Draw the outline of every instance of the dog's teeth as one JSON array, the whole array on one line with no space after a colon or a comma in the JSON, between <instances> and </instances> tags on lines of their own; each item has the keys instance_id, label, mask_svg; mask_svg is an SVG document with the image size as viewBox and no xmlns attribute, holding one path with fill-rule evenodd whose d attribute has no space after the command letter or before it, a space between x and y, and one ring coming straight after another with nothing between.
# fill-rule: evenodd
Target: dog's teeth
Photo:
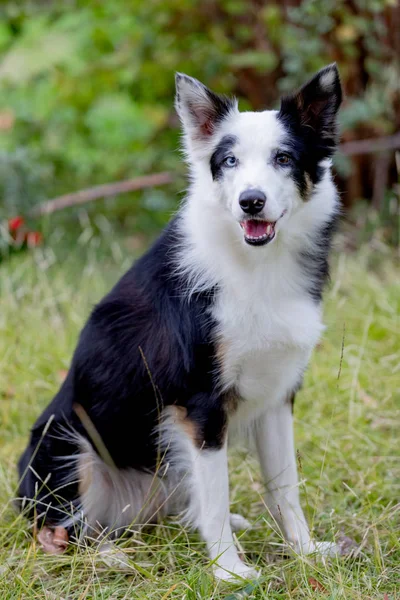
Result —
<instances>
[{"instance_id":1,"label":"dog's teeth","mask_svg":"<svg viewBox=\"0 0 400 600\"><path fill-rule=\"evenodd\" d=\"M275 223L268 223L266 224L265 233L263 234L258 236L252 235L247 235L245 231L245 238L249 241L255 241L260 242L269 241L274 238L275 232L275 228L274 230ZM242 229L245 229L244 225Z\"/></svg>"}]
</instances>

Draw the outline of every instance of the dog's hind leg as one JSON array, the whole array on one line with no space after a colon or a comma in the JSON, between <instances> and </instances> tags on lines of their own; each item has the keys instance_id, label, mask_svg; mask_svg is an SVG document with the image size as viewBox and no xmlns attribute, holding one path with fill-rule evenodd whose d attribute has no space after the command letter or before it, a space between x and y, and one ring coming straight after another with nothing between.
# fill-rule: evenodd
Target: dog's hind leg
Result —
<instances>
[{"instance_id":1,"label":"dog's hind leg","mask_svg":"<svg viewBox=\"0 0 400 600\"><path fill-rule=\"evenodd\" d=\"M78 489L81 510L85 521L92 530L106 529L107 534L112 533L116 536L129 526L133 527L155 522L166 514L168 510L168 496L166 486L162 479L155 474L131 468L120 469L113 465L107 464L94 450L88 441L82 438L81 451L77 460L77 466L79 485Z\"/></svg>"}]
</instances>

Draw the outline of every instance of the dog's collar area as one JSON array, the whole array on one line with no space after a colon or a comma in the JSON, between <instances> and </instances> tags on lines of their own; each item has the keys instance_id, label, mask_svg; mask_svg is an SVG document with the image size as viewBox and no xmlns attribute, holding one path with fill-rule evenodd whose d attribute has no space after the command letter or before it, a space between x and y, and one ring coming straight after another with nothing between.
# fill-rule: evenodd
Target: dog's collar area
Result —
<instances>
[{"instance_id":1,"label":"dog's collar area","mask_svg":"<svg viewBox=\"0 0 400 600\"><path fill-rule=\"evenodd\" d=\"M258 246L265 245L271 241L272 241L275 236L275 228L276 222L271 222L258 219L247 219L239 223L243 230L245 242L249 244Z\"/></svg>"}]
</instances>

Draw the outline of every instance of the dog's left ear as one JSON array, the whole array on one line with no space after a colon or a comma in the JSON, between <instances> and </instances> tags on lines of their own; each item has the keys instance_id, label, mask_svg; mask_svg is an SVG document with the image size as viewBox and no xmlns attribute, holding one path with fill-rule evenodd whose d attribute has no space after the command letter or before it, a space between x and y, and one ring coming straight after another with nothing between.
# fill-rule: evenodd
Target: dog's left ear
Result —
<instances>
[{"instance_id":1,"label":"dog's left ear","mask_svg":"<svg viewBox=\"0 0 400 600\"><path fill-rule=\"evenodd\" d=\"M314 135L325 142L327 149L331 146L333 150L337 142L337 113L342 100L342 91L339 73L335 62L334 63L321 70L297 92L282 99L279 115L282 120L293 126L300 127L305 134Z\"/></svg>"},{"instance_id":2,"label":"dog's left ear","mask_svg":"<svg viewBox=\"0 0 400 600\"><path fill-rule=\"evenodd\" d=\"M213 134L217 126L230 112L236 108L236 101L224 96L216 94L206 87L198 80L181 73L176 73L176 91L175 106L185 131L189 138L200 141L205 140Z\"/></svg>"}]
</instances>

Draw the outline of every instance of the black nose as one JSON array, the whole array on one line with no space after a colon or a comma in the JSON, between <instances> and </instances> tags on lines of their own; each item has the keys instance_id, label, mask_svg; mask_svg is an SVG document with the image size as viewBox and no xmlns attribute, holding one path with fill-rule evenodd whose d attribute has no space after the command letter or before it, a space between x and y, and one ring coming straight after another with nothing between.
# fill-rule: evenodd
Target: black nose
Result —
<instances>
[{"instance_id":1,"label":"black nose","mask_svg":"<svg viewBox=\"0 0 400 600\"><path fill-rule=\"evenodd\" d=\"M264 193L260 190L256 189L248 189L240 194L239 201L241 207L244 212L253 215L258 214L264 208L266 201L266 197Z\"/></svg>"}]
</instances>

